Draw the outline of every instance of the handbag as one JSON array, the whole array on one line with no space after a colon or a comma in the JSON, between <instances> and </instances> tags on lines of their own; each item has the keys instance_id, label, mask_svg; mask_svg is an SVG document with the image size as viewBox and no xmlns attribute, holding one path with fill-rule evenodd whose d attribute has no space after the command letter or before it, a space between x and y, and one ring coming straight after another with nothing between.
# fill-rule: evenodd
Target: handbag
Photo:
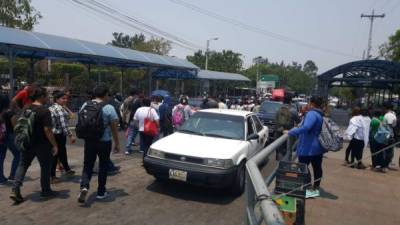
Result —
<instances>
[{"instance_id":1,"label":"handbag","mask_svg":"<svg viewBox=\"0 0 400 225\"><path fill-rule=\"evenodd\" d=\"M147 116L144 121L144 129L143 133L149 136L153 137L157 136L158 132L158 128L155 120L152 119L150 113L151 115L151 109L153 108L150 108Z\"/></svg>"}]
</instances>

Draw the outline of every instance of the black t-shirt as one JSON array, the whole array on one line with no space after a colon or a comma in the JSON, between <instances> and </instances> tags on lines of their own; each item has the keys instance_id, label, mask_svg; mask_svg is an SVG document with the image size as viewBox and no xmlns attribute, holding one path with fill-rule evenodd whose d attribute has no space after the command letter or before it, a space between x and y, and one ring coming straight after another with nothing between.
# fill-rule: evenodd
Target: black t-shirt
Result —
<instances>
[{"instance_id":1,"label":"black t-shirt","mask_svg":"<svg viewBox=\"0 0 400 225\"><path fill-rule=\"evenodd\" d=\"M32 144L35 145L51 145L46 136L44 131L44 127L52 127L52 122L51 113L47 107L35 105L31 105L26 108L31 109L36 113L33 127L33 131Z\"/></svg>"}]
</instances>

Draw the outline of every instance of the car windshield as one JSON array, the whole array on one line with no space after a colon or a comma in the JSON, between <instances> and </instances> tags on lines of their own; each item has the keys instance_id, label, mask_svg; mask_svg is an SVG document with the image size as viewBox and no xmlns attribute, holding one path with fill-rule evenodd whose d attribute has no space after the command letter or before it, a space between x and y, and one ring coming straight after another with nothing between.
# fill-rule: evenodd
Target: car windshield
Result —
<instances>
[{"instance_id":1,"label":"car windshield","mask_svg":"<svg viewBox=\"0 0 400 225\"><path fill-rule=\"evenodd\" d=\"M230 115L213 113L201 112L197 112L188 120L182 125L178 131L182 133L187 133L205 136L213 137L217 137L231 139L244 140L244 117Z\"/></svg>"},{"instance_id":2,"label":"car windshield","mask_svg":"<svg viewBox=\"0 0 400 225\"><path fill-rule=\"evenodd\" d=\"M260 112L267 113L273 113L273 114L277 113L282 105L281 103L275 102L264 102L261 104L260 111Z\"/></svg>"}]
</instances>

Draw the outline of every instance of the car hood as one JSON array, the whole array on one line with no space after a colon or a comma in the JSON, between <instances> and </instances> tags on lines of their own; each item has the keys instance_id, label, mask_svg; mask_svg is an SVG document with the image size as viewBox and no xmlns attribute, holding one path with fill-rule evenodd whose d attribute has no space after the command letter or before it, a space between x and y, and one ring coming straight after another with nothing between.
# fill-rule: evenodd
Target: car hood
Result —
<instances>
[{"instance_id":1,"label":"car hood","mask_svg":"<svg viewBox=\"0 0 400 225\"><path fill-rule=\"evenodd\" d=\"M175 132L175 133L159 140L151 145L151 148L165 152L174 154L197 157L206 158L211 158L228 159L232 157L239 152L239 150L245 147L246 143L245 141L211 137Z\"/></svg>"}]
</instances>

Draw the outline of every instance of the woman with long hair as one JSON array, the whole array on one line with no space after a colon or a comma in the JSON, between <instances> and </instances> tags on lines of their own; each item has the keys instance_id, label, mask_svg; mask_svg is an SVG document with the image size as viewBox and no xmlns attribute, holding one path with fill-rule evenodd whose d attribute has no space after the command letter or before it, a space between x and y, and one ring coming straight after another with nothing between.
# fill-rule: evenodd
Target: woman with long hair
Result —
<instances>
[{"instance_id":1,"label":"woman with long hair","mask_svg":"<svg viewBox=\"0 0 400 225\"><path fill-rule=\"evenodd\" d=\"M69 111L65 108L68 100L68 95L63 91L57 91L57 90L53 92L54 102L49 108L51 114L53 126L53 132L59 149L58 154L54 156L54 159L52 164L51 173L51 180L53 184L60 180L56 177L56 168L58 160L59 160L63 167L67 175L72 175L76 172L71 169L68 163L67 153L66 146L67 137L70 137L71 143L75 143L75 138L72 134L71 130L69 128Z\"/></svg>"}]
</instances>

